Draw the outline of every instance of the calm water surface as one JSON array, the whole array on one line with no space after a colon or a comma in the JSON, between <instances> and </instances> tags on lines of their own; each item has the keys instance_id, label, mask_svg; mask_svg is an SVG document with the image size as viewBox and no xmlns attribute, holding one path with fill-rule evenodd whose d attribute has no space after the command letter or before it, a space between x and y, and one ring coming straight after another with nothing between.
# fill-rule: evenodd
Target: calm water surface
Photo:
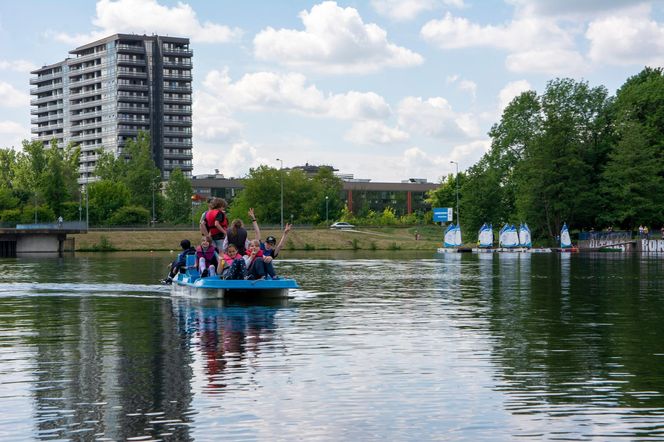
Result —
<instances>
[{"instance_id":1,"label":"calm water surface","mask_svg":"<svg viewBox=\"0 0 664 442\"><path fill-rule=\"evenodd\" d=\"M66 259L1 260L0 289L0 440L303 440L645 440L664 439L664 256L615 254L581 255L486 255L412 256L397 254L304 255L277 263L279 272L296 278L303 287L289 300L277 303L242 304L171 299L168 288L154 284L164 273L169 254L80 255Z\"/></svg>"}]
</instances>

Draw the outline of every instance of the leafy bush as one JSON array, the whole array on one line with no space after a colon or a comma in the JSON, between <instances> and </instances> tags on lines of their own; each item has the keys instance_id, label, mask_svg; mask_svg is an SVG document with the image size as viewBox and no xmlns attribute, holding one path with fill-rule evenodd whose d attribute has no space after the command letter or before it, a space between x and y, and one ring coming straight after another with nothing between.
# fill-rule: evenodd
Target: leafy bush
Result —
<instances>
[{"instance_id":1,"label":"leafy bush","mask_svg":"<svg viewBox=\"0 0 664 442\"><path fill-rule=\"evenodd\" d=\"M109 222L110 225L137 225L142 224L146 225L149 223L150 213L146 208L135 206L123 206L110 217Z\"/></svg>"},{"instance_id":2,"label":"leafy bush","mask_svg":"<svg viewBox=\"0 0 664 442\"><path fill-rule=\"evenodd\" d=\"M0 211L0 222L4 224L17 224L21 222L21 218L22 214L20 209L9 209L7 210Z\"/></svg>"},{"instance_id":3,"label":"leafy bush","mask_svg":"<svg viewBox=\"0 0 664 442\"><path fill-rule=\"evenodd\" d=\"M53 211L53 210L48 207L44 206L28 206L23 209L21 217L20 222L26 224L35 223L35 211L36 213L36 223L42 223L55 222L56 216Z\"/></svg>"}]
</instances>

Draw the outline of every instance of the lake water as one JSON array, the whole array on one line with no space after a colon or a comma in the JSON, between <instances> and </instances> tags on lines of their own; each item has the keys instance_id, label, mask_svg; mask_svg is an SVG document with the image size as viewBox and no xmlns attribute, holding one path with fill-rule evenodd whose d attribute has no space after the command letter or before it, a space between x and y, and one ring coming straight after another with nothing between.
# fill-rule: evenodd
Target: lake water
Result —
<instances>
[{"instance_id":1,"label":"lake water","mask_svg":"<svg viewBox=\"0 0 664 442\"><path fill-rule=\"evenodd\" d=\"M459 254L436 257L430 255L341 253L294 255L278 262L278 272L296 278L302 286L287 302L246 304L171 299L169 289L155 283L165 272L169 254L92 254L60 259L3 259L0 280L0 440L362 440L647 440L664 439L664 256L619 254L483 255Z\"/></svg>"}]
</instances>

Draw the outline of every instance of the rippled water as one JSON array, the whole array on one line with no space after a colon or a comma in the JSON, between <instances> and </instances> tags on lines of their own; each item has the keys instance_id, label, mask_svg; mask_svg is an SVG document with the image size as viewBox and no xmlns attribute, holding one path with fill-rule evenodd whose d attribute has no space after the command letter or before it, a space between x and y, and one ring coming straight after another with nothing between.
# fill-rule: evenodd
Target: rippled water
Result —
<instances>
[{"instance_id":1,"label":"rippled water","mask_svg":"<svg viewBox=\"0 0 664 442\"><path fill-rule=\"evenodd\" d=\"M308 255L279 262L279 272L295 277L303 287L285 302L244 304L171 299L168 288L154 284L164 273L168 255L84 255L62 260L1 260L0 293L0 440L475 440L544 439L607 440L664 439L664 257L617 254L579 255L449 255L436 258L398 255Z\"/></svg>"}]
</instances>

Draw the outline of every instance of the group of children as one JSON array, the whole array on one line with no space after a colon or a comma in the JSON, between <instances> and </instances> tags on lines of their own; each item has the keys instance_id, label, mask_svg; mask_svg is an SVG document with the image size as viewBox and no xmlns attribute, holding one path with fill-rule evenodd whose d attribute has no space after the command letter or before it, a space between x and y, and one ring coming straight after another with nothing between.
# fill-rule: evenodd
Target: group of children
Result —
<instances>
[{"instance_id":1,"label":"group of children","mask_svg":"<svg viewBox=\"0 0 664 442\"><path fill-rule=\"evenodd\" d=\"M268 236L263 243L253 208L248 211L255 235L255 239L247 240L247 232L241 219L232 220L230 229L225 212L226 201L220 198L209 198L208 203L208 210L202 214L200 221L201 241L199 247L193 248L189 240L182 240L180 244L182 251L170 265L169 274L162 282L170 284L177 273L186 269L186 256L191 255L196 255L196 266L200 272L202 277L218 275L223 279L278 279L272 263L283 246L292 226L286 223L281 239L277 245L275 236Z\"/></svg>"}]
</instances>

